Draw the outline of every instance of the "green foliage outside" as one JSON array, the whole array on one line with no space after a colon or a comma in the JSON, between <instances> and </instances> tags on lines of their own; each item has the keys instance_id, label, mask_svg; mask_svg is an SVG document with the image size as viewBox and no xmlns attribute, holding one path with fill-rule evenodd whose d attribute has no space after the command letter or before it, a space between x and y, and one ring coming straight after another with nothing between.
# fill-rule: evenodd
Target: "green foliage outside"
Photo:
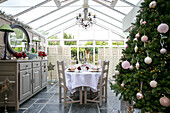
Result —
<instances>
[{"instance_id":1,"label":"green foliage outside","mask_svg":"<svg viewBox=\"0 0 170 113\"><path fill-rule=\"evenodd\" d=\"M111 83L111 88L115 91L116 95L121 94L120 99L131 102L131 100L135 102L133 106L142 110L142 113L149 112L170 113L170 107L166 107L160 104L160 98L165 96L170 99L170 68L169 64L170 60L170 48L168 48L170 41L170 30L166 33L161 34L168 37L163 39L162 39L160 34L157 30L157 27L162 23L166 23L170 27L170 0L156 0L157 4L155 8L149 8L149 4L154 0L145 0L141 5L139 13L136 17L136 22L132 24L136 27L130 31L130 35L128 37L128 41L126 42L129 48L124 49L122 53L125 57L120 59L120 63L116 66L117 70L121 73L119 75L115 76L116 80L116 84L112 85ZM134 69L123 69L121 61L125 61L129 61L132 66L134 66ZM148 36L148 41L145 43L146 47L140 38L144 35ZM144 60L148 55L152 60L151 64L146 64ZM150 82L154 79L157 83L157 87L151 87ZM144 95L142 99L137 99L136 94L140 92ZM161 55L160 51L162 48L167 49L167 53ZM141 34L138 40L139 41L134 40L137 33ZM136 67L137 61L138 60L140 66L138 70ZM140 24L142 19L146 21L146 24ZM136 53L134 49L137 44L138 50ZM160 43L160 42L164 42L163 48ZM123 82L124 86L120 87Z\"/></svg>"},{"instance_id":2,"label":"green foliage outside","mask_svg":"<svg viewBox=\"0 0 170 113\"><path fill-rule=\"evenodd\" d=\"M60 45L60 41L48 41L48 45ZM58 39L58 37L56 36L52 36L52 37L47 38L49 39Z\"/></svg>"}]
</instances>

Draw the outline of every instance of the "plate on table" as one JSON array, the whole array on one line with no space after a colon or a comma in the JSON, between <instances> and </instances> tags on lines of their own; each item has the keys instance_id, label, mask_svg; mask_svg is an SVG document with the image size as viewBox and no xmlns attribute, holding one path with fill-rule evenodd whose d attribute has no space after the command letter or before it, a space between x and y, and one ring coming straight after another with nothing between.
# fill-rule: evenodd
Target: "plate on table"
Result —
<instances>
[{"instance_id":1,"label":"plate on table","mask_svg":"<svg viewBox=\"0 0 170 113\"><path fill-rule=\"evenodd\" d=\"M98 70L90 70L90 72L101 72Z\"/></svg>"},{"instance_id":2,"label":"plate on table","mask_svg":"<svg viewBox=\"0 0 170 113\"><path fill-rule=\"evenodd\" d=\"M75 70L69 70L66 72L75 72Z\"/></svg>"}]
</instances>

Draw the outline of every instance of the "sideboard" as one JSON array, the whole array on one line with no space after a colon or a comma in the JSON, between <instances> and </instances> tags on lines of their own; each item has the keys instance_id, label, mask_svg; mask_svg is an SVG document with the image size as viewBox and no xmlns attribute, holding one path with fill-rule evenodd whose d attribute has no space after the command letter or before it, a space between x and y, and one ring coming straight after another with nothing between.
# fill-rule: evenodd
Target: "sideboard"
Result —
<instances>
[{"instance_id":1,"label":"sideboard","mask_svg":"<svg viewBox=\"0 0 170 113\"><path fill-rule=\"evenodd\" d=\"M17 110L19 109L19 105L40 91L44 88L47 87L47 60L0 60L0 82L2 82L6 79L8 78L11 81L15 81L15 82L12 86L12 90L9 90L7 94L8 96L8 101L7 106L10 107L15 107L16 111ZM4 107L4 94L0 92L0 107ZM0 85L0 91L1 89L2 85L1 87Z\"/></svg>"}]
</instances>

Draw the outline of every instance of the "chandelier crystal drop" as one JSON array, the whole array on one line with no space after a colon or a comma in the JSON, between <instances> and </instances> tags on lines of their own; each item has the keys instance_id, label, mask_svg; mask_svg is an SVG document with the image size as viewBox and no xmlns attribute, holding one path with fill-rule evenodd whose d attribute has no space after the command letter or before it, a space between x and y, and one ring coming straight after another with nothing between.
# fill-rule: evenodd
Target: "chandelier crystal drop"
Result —
<instances>
[{"instance_id":1,"label":"chandelier crystal drop","mask_svg":"<svg viewBox=\"0 0 170 113\"><path fill-rule=\"evenodd\" d=\"M85 29L89 28L90 27L94 24L96 23L96 15L92 15L89 11L88 13L88 5L84 5L83 4L84 8L82 15L81 13L77 15L79 16L76 16L76 21L77 19L76 24L78 24L80 26L81 26Z\"/></svg>"}]
</instances>

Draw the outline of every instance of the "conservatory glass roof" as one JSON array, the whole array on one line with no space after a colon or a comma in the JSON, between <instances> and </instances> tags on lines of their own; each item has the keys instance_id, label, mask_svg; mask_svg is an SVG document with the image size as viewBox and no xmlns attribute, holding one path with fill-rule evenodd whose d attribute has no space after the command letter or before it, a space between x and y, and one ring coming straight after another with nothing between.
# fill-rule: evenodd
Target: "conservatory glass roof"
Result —
<instances>
[{"instance_id":1,"label":"conservatory glass roof","mask_svg":"<svg viewBox=\"0 0 170 113\"><path fill-rule=\"evenodd\" d=\"M60 31L62 30L73 31L74 29L78 29L77 25L76 24L76 17L78 14L83 12L83 5L85 2L88 3L88 11L97 16L96 21L98 22L94 25L98 30L99 28L104 29L111 30L112 32L113 33L118 35L122 34L123 37L122 24L122 20L133 8L134 7L140 7L135 5L141 0L1 0L0 3L0 10L4 11L6 14L10 14L20 21L28 25L33 28L33 29L42 33L46 34L48 33L47 37L55 35Z\"/></svg>"}]
</instances>

